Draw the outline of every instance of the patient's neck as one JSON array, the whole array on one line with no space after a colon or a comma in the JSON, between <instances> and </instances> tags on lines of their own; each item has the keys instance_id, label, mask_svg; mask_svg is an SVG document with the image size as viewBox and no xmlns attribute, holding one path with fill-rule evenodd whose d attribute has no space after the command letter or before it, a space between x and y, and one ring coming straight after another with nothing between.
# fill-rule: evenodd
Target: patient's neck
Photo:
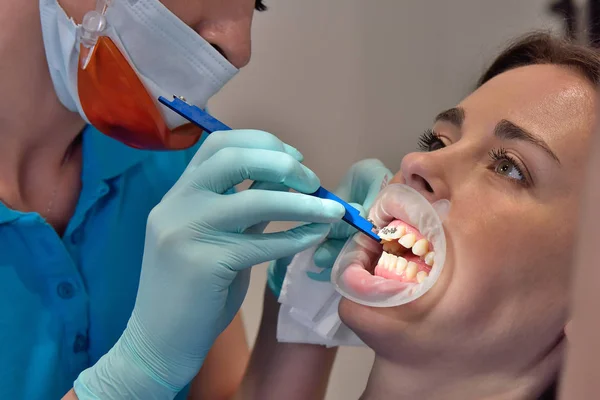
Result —
<instances>
[{"instance_id":1,"label":"patient's neck","mask_svg":"<svg viewBox=\"0 0 600 400\"><path fill-rule=\"evenodd\" d=\"M563 349L559 346L551 351L544 359L538 360L527 369L502 367L495 370L491 368L484 370L467 366L464 360L457 356L455 363L444 361L434 360L430 363L417 365L388 360L377 355L366 388L360 400L393 399L450 400L531 400L537 398L552 382L559 368Z\"/></svg>"}]
</instances>

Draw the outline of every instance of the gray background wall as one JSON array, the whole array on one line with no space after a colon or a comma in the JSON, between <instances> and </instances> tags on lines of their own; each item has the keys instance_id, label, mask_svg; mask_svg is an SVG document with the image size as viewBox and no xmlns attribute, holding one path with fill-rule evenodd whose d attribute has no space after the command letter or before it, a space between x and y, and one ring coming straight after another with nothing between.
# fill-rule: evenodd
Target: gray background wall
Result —
<instances>
[{"instance_id":1,"label":"gray background wall","mask_svg":"<svg viewBox=\"0 0 600 400\"><path fill-rule=\"evenodd\" d=\"M467 94L487 64L509 39L532 29L561 29L560 22L546 11L549 0L409 0L265 0L271 10L256 17L253 28L253 54L251 63L211 103L212 113L233 127L262 129L271 132L303 152L306 162L320 177L324 186L333 189L348 167L357 160L369 157L379 158L395 173L404 154L415 149L419 134L430 126L432 117L441 110L452 106ZM357 399L367 381L373 358L372 351L365 349L342 348L336 360L327 399ZM265 264L253 269L251 287L243 308L250 343L255 339L261 311L265 277ZM273 224L273 229L280 229L284 224Z\"/></svg>"}]
</instances>

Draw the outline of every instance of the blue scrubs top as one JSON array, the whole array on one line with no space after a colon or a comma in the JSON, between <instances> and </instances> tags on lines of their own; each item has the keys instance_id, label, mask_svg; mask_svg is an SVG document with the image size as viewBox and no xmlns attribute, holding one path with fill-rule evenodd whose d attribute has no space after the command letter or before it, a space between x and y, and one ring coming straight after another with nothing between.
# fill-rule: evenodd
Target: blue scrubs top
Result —
<instances>
[{"instance_id":1,"label":"blue scrubs top","mask_svg":"<svg viewBox=\"0 0 600 400\"><path fill-rule=\"evenodd\" d=\"M80 372L93 364L112 347L122 333L133 309L139 280L147 216L182 173L201 143L188 150L169 152L151 152L132 149L103 135L90 126L83 133L82 189L76 210L62 239L38 214L12 211L0 203L0 399L60 399L71 387ZM176 398L185 399L187 389Z\"/></svg>"}]
</instances>

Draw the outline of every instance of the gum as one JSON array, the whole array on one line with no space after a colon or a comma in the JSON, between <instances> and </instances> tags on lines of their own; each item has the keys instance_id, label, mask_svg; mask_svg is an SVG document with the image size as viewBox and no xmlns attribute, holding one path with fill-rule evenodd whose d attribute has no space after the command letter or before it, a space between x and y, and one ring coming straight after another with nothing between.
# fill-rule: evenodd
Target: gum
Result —
<instances>
[{"instance_id":1,"label":"gum","mask_svg":"<svg viewBox=\"0 0 600 400\"><path fill-rule=\"evenodd\" d=\"M409 224L401 220L394 220L386 227L388 228L392 228L400 226L404 226L404 227L406 231L404 235L409 234L414 234L416 238L417 241L421 239L425 238L416 228ZM397 240L399 239L395 239L393 240Z\"/></svg>"}]
</instances>

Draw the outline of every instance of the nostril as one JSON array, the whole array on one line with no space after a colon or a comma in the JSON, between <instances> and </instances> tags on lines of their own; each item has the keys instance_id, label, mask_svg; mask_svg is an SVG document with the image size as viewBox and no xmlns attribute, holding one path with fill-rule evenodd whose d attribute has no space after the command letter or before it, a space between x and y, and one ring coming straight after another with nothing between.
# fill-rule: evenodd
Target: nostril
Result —
<instances>
[{"instance_id":1,"label":"nostril","mask_svg":"<svg viewBox=\"0 0 600 400\"><path fill-rule=\"evenodd\" d=\"M429 193L433 193L434 191L433 189L427 181L425 180L424 182L425 188Z\"/></svg>"},{"instance_id":2,"label":"nostril","mask_svg":"<svg viewBox=\"0 0 600 400\"><path fill-rule=\"evenodd\" d=\"M415 184L414 188L427 191L429 193L434 193L434 189L432 187L426 179L420 175L414 173L411 177L412 184Z\"/></svg>"}]
</instances>

